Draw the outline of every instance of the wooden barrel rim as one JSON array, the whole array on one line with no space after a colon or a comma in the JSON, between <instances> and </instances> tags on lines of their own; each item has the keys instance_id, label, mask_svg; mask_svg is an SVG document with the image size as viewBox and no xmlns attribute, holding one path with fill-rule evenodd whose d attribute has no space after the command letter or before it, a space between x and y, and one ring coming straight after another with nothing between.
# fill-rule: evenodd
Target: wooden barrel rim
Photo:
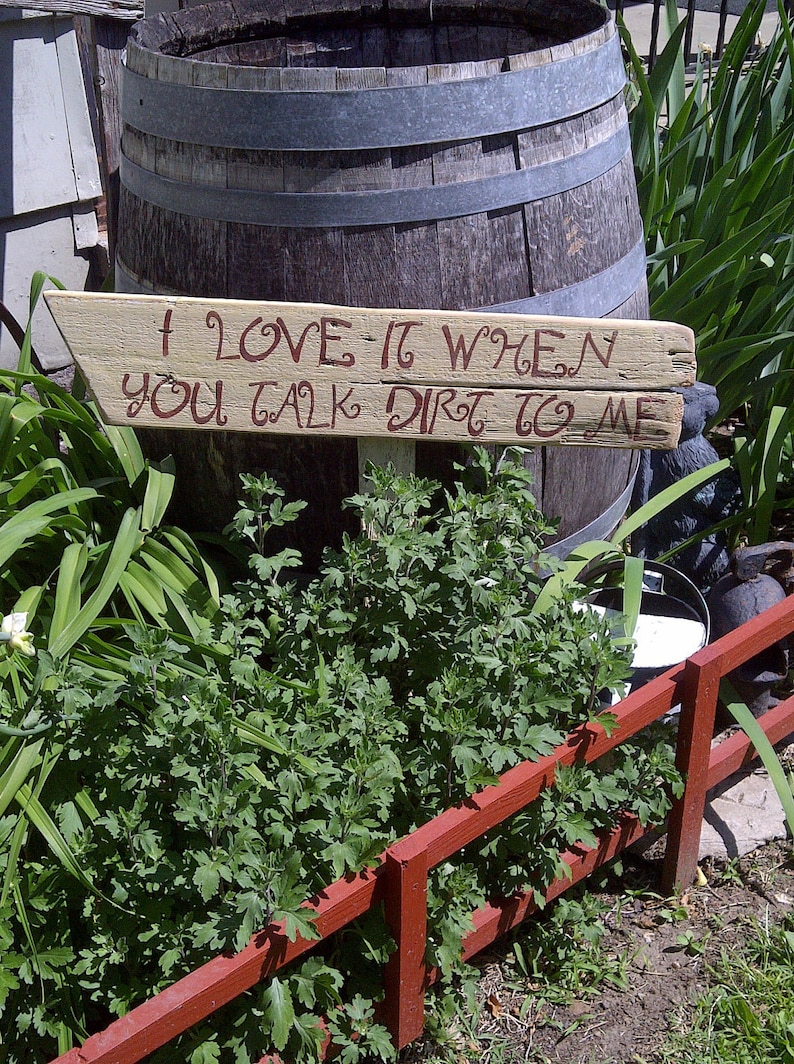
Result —
<instances>
[{"instance_id":1,"label":"wooden barrel rim","mask_svg":"<svg viewBox=\"0 0 794 1064\"><path fill-rule=\"evenodd\" d=\"M621 93L625 80L618 41L614 36L601 47L571 55L555 63L525 67L511 63L511 70L473 78L434 76L419 84L379 85L364 88L338 87L336 67L307 68L312 78L301 77L300 88L290 88L289 83L258 92L220 85L168 82L124 67L122 86L124 123L142 133L190 143L258 150L355 150L428 144L490 136L560 122L606 103ZM218 65L215 69L222 75L235 68ZM307 91L315 79L318 91Z\"/></svg>"},{"instance_id":2,"label":"wooden barrel rim","mask_svg":"<svg viewBox=\"0 0 794 1064\"><path fill-rule=\"evenodd\" d=\"M201 53L226 45L278 37L294 38L321 25L324 30L353 26L381 27L391 29L458 25L497 26L541 29L558 39L559 43L527 54L527 64L557 61L573 52L583 52L602 44L616 32L608 10L591 0L567 0L554 6L533 0L528 3L484 4L479 0L453 0L437 3L432 0L404 0L399 6L384 0L380 5L368 7L346 6L346 0L338 0L330 10L317 11L316 5L277 6L253 0L221 0L143 20L132 28L126 57L131 69L136 69L136 52L144 51L192 62L214 62L201 57ZM493 74L492 59L471 62L472 78ZM137 57L144 69L148 66L144 57Z\"/></svg>"}]
</instances>

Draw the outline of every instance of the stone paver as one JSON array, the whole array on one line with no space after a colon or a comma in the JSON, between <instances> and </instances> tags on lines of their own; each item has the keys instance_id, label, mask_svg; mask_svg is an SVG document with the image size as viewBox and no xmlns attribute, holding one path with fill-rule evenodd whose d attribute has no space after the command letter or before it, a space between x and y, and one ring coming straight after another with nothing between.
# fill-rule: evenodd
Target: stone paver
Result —
<instances>
[{"instance_id":1,"label":"stone paver","mask_svg":"<svg viewBox=\"0 0 794 1064\"><path fill-rule=\"evenodd\" d=\"M746 775L737 774L722 783L708 802L701 833L699 858L714 857L728 859L742 856L769 842L786 837L786 823L783 809L774 787L763 768Z\"/></svg>"}]
</instances>

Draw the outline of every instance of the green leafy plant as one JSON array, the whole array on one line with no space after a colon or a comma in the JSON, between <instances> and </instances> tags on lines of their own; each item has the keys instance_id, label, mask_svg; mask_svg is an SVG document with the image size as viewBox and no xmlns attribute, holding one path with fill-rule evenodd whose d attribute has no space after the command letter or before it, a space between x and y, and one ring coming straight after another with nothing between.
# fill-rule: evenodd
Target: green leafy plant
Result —
<instances>
[{"instance_id":1,"label":"green leafy plant","mask_svg":"<svg viewBox=\"0 0 794 1064\"><path fill-rule=\"evenodd\" d=\"M35 836L64 871L87 892L98 891L93 872L86 867L69 831L60 823L46 797L60 776L59 763L67 754L69 724L89 697L73 683L71 662L92 669L96 682L111 683L128 674L136 647L125 635L124 624L147 621L181 632L185 667L201 670L203 647L219 604L219 584L188 535L163 523L174 480L171 470L146 463L132 431L104 426L92 405L31 370L30 323L24 332L18 371L0 371L0 583L9 627L0 637L9 649L24 652L3 656L0 665L0 802L2 850L1 910L14 912L29 944L35 941L36 905L23 864ZM57 973L68 958L60 944L49 962L35 949L27 971ZM75 813L91 822L98 814L84 787L74 791ZM31 284L31 316L45 283L58 283L38 273ZM55 1026L58 1049L72 1045L70 1027L64 1022ZM39 660L24 651L34 649L19 625L35 634Z\"/></svg>"},{"instance_id":2,"label":"green leafy plant","mask_svg":"<svg viewBox=\"0 0 794 1064\"><path fill-rule=\"evenodd\" d=\"M709 934L699 936L697 932L691 929L687 929L676 936L676 942L689 956L701 956L705 953L709 939Z\"/></svg>"},{"instance_id":3,"label":"green leafy plant","mask_svg":"<svg viewBox=\"0 0 794 1064\"><path fill-rule=\"evenodd\" d=\"M533 984L534 1005L541 1001L566 1005L572 998L588 996L608 985L627 988L626 969L629 957L608 956L600 946L606 930L603 920L605 908L597 896L583 891L576 897L558 899L541 921L532 922L517 936L511 947L512 960L517 974Z\"/></svg>"},{"instance_id":4,"label":"green leafy plant","mask_svg":"<svg viewBox=\"0 0 794 1064\"><path fill-rule=\"evenodd\" d=\"M765 5L759 2L748 5L716 71L702 54L690 88L686 83L681 45L685 23L679 23L674 4L666 5L670 38L649 77L626 35L636 102L632 110L632 141L649 256L652 314L691 325L697 336L699 375L718 386L724 415L747 403L768 410L771 395L790 395L791 384L785 369L794 335L794 293L791 282L794 265L794 181L792 69L794 50L788 19L781 11L781 29L759 54L754 47Z\"/></svg>"},{"instance_id":5,"label":"green leafy plant","mask_svg":"<svg viewBox=\"0 0 794 1064\"><path fill-rule=\"evenodd\" d=\"M75 652L66 660L39 654L35 711L52 723L59 755L30 789L79 864L83 883L32 833L18 844L17 821L0 818L2 869L15 868L0 913L0 932L8 942L8 991L2 1013L9 1061L42 1061L63 1044L103 1025L223 949L239 948L272 919L285 921L289 936L315 934L302 902L331 880L370 864L389 843L490 782L509 765L547 753L581 720L600 719L596 693L625 675L625 655L602 624L572 607L573 588L539 615L532 611L544 566L539 546L547 529L518 466L478 453L464 483L447 495L430 482L373 469L373 491L351 500L371 535L349 538L308 588L290 583L291 555L265 556L266 530L296 513L268 478L246 479L248 496L234 530L251 544L251 575L224 598L199 667L188 667L197 650L190 635L125 623L119 631L135 647L123 670L99 674ZM560 851L578 844L590 845L623 808L650 824L662 820L680 783L669 747L650 731L628 747L617 747L605 766L577 764L564 770L538 801L433 873L429 887L430 959L450 976L459 968L462 937L471 926L471 913L491 895L545 885L561 873ZM347 929L319 956L286 971L154 1057L158 1060L257 1060L270 1048L302 1060L315 1059L324 1036L319 1017L325 1016L346 1060L391 1055L392 1049L374 1015L382 965L393 947L379 911Z\"/></svg>"},{"instance_id":6,"label":"green leafy plant","mask_svg":"<svg viewBox=\"0 0 794 1064\"><path fill-rule=\"evenodd\" d=\"M790 18L780 6L780 27L770 42L759 50L756 43L765 5L759 0L747 5L717 68L708 54L700 54L692 79L685 73L682 46L684 31L673 0L667 0L666 17L669 40L649 76L623 28L623 41L630 58L630 120L641 210L645 228L652 316L688 324L696 334L699 378L716 386L720 402L719 419L736 416L736 461L744 495L744 509L730 524L733 536L761 543L770 536L772 511L792 507L792 438L794 323L794 94L791 87L794 50Z\"/></svg>"},{"instance_id":7,"label":"green leafy plant","mask_svg":"<svg viewBox=\"0 0 794 1064\"><path fill-rule=\"evenodd\" d=\"M763 543L775 538L773 520L780 519L782 512L794 508L794 482L792 462L792 434L790 412L785 408L777 405L766 411L754 436L738 435L735 441L734 465L739 475L745 509L738 517L748 541L752 544Z\"/></svg>"},{"instance_id":8,"label":"green leafy plant","mask_svg":"<svg viewBox=\"0 0 794 1064\"><path fill-rule=\"evenodd\" d=\"M686 1064L715 1064L728 1060L743 1064L760 1064L767 1061L787 1062L794 1057L794 987L791 982L794 969L794 934L790 917L785 915L780 926L770 926L753 921L747 923L747 940L741 947L723 951L707 971L709 988L696 1003L691 1017L681 1018L676 1025L676 1029L659 1050L659 1060L679 1060Z\"/></svg>"},{"instance_id":9,"label":"green leafy plant","mask_svg":"<svg viewBox=\"0 0 794 1064\"><path fill-rule=\"evenodd\" d=\"M0 561L3 565L3 590L16 611L26 613L46 634L46 649L56 658L63 658L79 644L85 657L84 637L99 650L94 633L106 631L113 615L142 622L146 619L200 641L218 607L218 581L187 534L163 524L175 481L172 470L145 462L133 431L103 425L92 403L69 393L40 374L26 372L24 347L18 372L0 372ZM46 279L38 274L33 280L32 309ZM106 657L112 659L112 648L105 644Z\"/></svg>"},{"instance_id":10,"label":"green leafy plant","mask_svg":"<svg viewBox=\"0 0 794 1064\"><path fill-rule=\"evenodd\" d=\"M629 637L636 623L641 595L642 560L632 557L629 552L631 537L635 531L670 505L678 502L726 470L730 464L729 459L723 459L691 473L653 497L626 517L608 540L589 540L577 546L548 578L539 592L533 607L534 612L541 614L564 593L580 581L586 582L586 573L589 567L602 562L615 562L624 565L624 583L627 593L624 598L625 634ZM615 637L618 643L625 646L630 640ZM676 552L670 552L658 560L665 560ZM688 545L690 541L686 541L681 547Z\"/></svg>"}]
</instances>

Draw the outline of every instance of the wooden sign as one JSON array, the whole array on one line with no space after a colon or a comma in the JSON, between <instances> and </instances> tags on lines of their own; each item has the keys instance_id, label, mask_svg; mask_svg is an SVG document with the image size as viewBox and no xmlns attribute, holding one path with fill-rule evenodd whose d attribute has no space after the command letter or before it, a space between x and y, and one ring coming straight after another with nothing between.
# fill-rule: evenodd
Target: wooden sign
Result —
<instances>
[{"instance_id":1,"label":"wooden sign","mask_svg":"<svg viewBox=\"0 0 794 1064\"><path fill-rule=\"evenodd\" d=\"M325 305L51 291L44 297L106 420L112 424L279 433L514 443L669 448L677 444L683 408L683 397L666 389L695 382L694 338L690 329L670 323L616 319L585 319L463 312L365 309Z\"/></svg>"}]
</instances>

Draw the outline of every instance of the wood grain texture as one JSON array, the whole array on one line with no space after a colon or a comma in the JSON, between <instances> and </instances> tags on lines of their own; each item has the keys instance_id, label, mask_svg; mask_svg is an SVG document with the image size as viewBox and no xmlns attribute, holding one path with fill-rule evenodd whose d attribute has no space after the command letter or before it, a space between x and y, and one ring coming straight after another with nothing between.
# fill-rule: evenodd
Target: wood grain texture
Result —
<instances>
[{"instance_id":1,"label":"wood grain texture","mask_svg":"<svg viewBox=\"0 0 794 1064\"><path fill-rule=\"evenodd\" d=\"M441 280L441 306L450 309L482 306L490 302L490 249L486 214L438 219L437 225ZM443 185L475 179L482 176L481 157L481 141L460 141L436 147L432 159L434 185ZM428 83L457 81L477 76L480 64L472 62L458 63L449 61L456 53L457 40L466 37L463 29L457 27L441 28L435 30L436 50L440 61L428 68Z\"/></svg>"},{"instance_id":2,"label":"wood grain texture","mask_svg":"<svg viewBox=\"0 0 794 1064\"><path fill-rule=\"evenodd\" d=\"M431 308L443 306L441 283L441 274L437 224L405 223L394 225L395 257L395 281L396 297L393 301L395 306ZM418 28L401 36L394 57L395 66L387 70L387 83L392 86L428 84L427 64L432 58L432 42L428 35ZM431 146L422 145L411 147L394 147L391 152L392 188L421 188L433 185L433 154Z\"/></svg>"},{"instance_id":3,"label":"wood grain texture","mask_svg":"<svg viewBox=\"0 0 794 1064\"><path fill-rule=\"evenodd\" d=\"M222 375L228 371L247 381L260 379L264 373L289 383L309 377L329 383L410 383L502 387L548 386L567 389L660 389L690 385L695 379L694 335L689 328L674 323L597 318L591 319L444 311L382 309L322 304L282 303L50 291L44 297L74 355L90 369L103 364L136 372L158 369L189 376Z\"/></svg>"},{"instance_id":4,"label":"wood grain texture","mask_svg":"<svg viewBox=\"0 0 794 1064\"><path fill-rule=\"evenodd\" d=\"M24 9L60 14L75 15L86 15L117 20L127 24L141 18L143 14L143 3L139 0L29 0L25 0ZM18 0L0 0L0 7L19 8Z\"/></svg>"},{"instance_id":5,"label":"wood grain texture","mask_svg":"<svg viewBox=\"0 0 794 1064\"><path fill-rule=\"evenodd\" d=\"M359 491L365 491L371 489L371 482L367 477L367 470L370 465L382 468L391 465L399 475L406 476L415 473L415 442L391 437L359 437L357 441L358 449Z\"/></svg>"},{"instance_id":6,"label":"wood grain texture","mask_svg":"<svg viewBox=\"0 0 794 1064\"><path fill-rule=\"evenodd\" d=\"M305 380L288 384L267 379L247 384L236 377L197 380L175 376L125 373L105 376L95 373L88 384L108 424L161 428L166 425L183 429L283 435L306 434L313 437L374 438L503 444L669 449L678 445L684 398L671 392L643 392L486 389L459 387L418 387L409 385L325 384Z\"/></svg>"},{"instance_id":7,"label":"wood grain texture","mask_svg":"<svg viewBox=\"0 0 794 1064\"><path fill-rule=\"evenodd\" d=\"M679 385L693 380L692 336L688 329L663 323L572 319L425 311L405 312L347 307L48 292L45 299L109 423L317 436L378 437L479 442L665 448L676 446L683 408L682 395L651 391L654 385Z\"/></svg>"},{"instance_id":8,"label":"wood grain texture","mask_svg":"<svg viewBox=\"0 0 794 1064\"><path fill-rule=\"evenodd\" d=\"M119 186L119 162L121 131L121 120L119 110L119 71L122 51L126 42L129 28L127 21L112 17L81 15L73 19L79 42L86 90L98 154L102 187L105 199L108 262L114 262L118 212Z\"/></svg>"}]
</instances>

